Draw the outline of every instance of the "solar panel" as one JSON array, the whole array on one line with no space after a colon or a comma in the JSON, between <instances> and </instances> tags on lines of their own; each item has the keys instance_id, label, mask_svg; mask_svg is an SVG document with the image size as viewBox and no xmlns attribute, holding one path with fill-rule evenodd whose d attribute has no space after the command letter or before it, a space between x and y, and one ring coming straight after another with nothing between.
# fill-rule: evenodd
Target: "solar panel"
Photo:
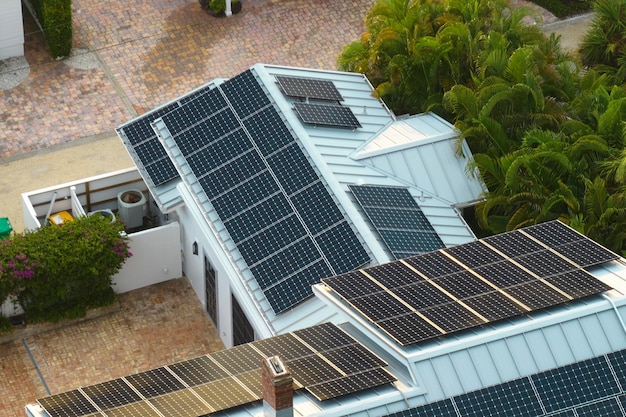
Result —
<instances>
[{"instance_id":1,"label":"solar panel","mask_svg":"<svg viewBox=\"0 0 626 417\"><path fill-rule=\"evenodd\" d=\"M611 417L624 415L622 410L616 398L610 398L605 400L593 403L583 406L576 408L576 412L579 417Z\"/></svg>"},{"instance_id":2,"label":"solar panel","mask_svg":"<svg viewBox=\"0 0 626 417\"><path fill-rule=\"evenodd\" d=\"M344 373L347 374L353 374L372 369L378 368L385 365L384 361L366 349L363 345L355 343L330 350L324 351L322 355Z\"/></svg>"},{"instance_id":3,"label":"solar panel","mask_svg":"<svg viewBox=\"0 0 626 417\"><path fill-rule=\"evenodd\" d=\"M186 361L167 366L172 371L189 386L194 386L227 377L228 373L214 361L207 356L203 356Z\"/></svg>"},{"instance_id":4,"label":"solar panel","mask_svg":"<svg viewBox=\"0 0 626 417\"><path fill-rule=\"evenodd\" d=\"M412 312L411 308L407 306L396 298L391 293L384 291L372 294L350 300L350 304L360 312L374 322L387 318L403 315Z\"/></svg>"},{"instance_id":5,"label":"solar panel","mask_svg":"<svg viewBox=\"0 0 626 417\"><path fill-rule=\"evenodd\" d=\"M238 380L231 378L227 378L214 381L191 388L191 390L211 407L216 410L223 410L240 405L249 403L259 399L256 395L249 390Z\"/></svg>"},{"instance_id":6,"label":"solar panel","mask_svg":"<svg viewBox=\"0 0 626 417\"><path fill-rule=\"evenodd\" d=\"M453 401L456 405L460 414L464 417L483 417L500 415L503 416L536 416L543 415L543 411L539 402L534 393L533 388L530 382L527 378L523 378L484 389L455 397Z\"/></svg>"},{"instance_id":7,"label":"solar panel","mask_svg":"<svg viewBox=\"0 0 626 417\"><path fill-rule=\"evenodd\" d=\"M435 416L440 417L458 417L458 416L454 407L450 399L427 404L406 410L400 411L392 414L388 414L389 417L431 417Z\"/></svg>"},{"instance_id":8,"label":"solar panel","mask_svg":"<svg viewBox=\"0 0 626 417\"><path fill-rule=\"evenodd\" d=\"M395 378L386 371L380 368L370 370L345 376L340 378L309 386L306 389L314 395L317 399L321 401L360 391L389 383L394 382Z\"/></svg>"},{"instance_id":9,"label":"solar panel","mask_svg":"<svg viewBox=\"0 0 626 417\"><path fill-rule=\"evenodd\" d=\"M230 79L218 87L222 90L230 105L237 113L241 119L245 118L270 104L269 98L250 69Z\"/></svg>"},{"instance_id":10,"label":"solar panel","mask_svg":"<svg viewBox=\"0 0 626 417\"><path fill-rule=\"evenodd\" d=\"M479 326L485 323L512 317L608 291L609 287L563 256L556 253L548 245L525 234L524 229L448 249L444 249L361 270L354 273L326 278L321 281L363 316L401 345L411 344L457 331ZM593 262L610 260L602 251ZM574 236L565 231L566 240ZM513 254L513 258L505 258L504 253Z\"/></svg>"},{"instance_id":11,"label":"solar panel","mask_svg":"<svg viewBox=\"0 0 626 417\"><path fill-rule=\"evenodd\" d=\"M324 323L319 325L298 330L293 333L293 334L316 351L321 352L356 343L355 339L350 336L340 328L330 323Z\"/></svg>"},{"instance_id":12,"label":"solar panel","mask_svg":"<svg viewBox=\"0 0 626 417\"><path fill-rule=\"evenodd\" d=\"M313 355L293 360L286 363L287 368L289 369L294 379L295 379L306 387L320 382L339 378L343 375L329 363L321 357L316 355Z\"/></svg>"},{"instance_id":13,"label":"solar panel","mask_svg":"<svg viewBox=\"0 0 626 417\"><path fill-rule=\"evenodd\" d=\"M276 79L282 90L285 95L293 97L309 98L333 101L340 101L344 99L337 89L332 81L307 78L280 76L276 76Z\"/></svg>"},{"instance_id":14,"label":"solar panel","mask_svg":"<svg viewBox=\"0 0 626 417\"><path fill-rule=\"evenodd\" d=\"M591 240L585 239L563 245L555 246L554 250L566 257L581 267L589 267L619 258L616 254L604 248Z\"/></svg>"},{"instance_id":15,"label":"solar panel","mask_svg":"<svg viewBox=\"0 0 626 417\"><path fill-rule=\"evenodd\" d=\"M398 343L403 346L414 344L421 341L443 335L443 332L435 327L430 323L416 314L411 313L406 315L387 319L377 322L377 325Z\"/></svg>"},{"instance_id":16,"label":"solar panel","mask_svg":"<svg viewBox=\"0 0 626 417\"><path fill-rule=\"evenodd\" d=\"M200 416L205 415L215 410L207 405L190 390L181 390L150 399L149 401L163 416L172 417L179 417Z\"/></svg>"},{"instance_id":17,"label":"solar panel","mask_svg":"<svg viewBox=\"0 0 626 417\"><path fill-rule=\"evenodd\" d=\"M414 199L406 188L396 187L364 185L349 185L350 189L368 218L376 229L384 242L396 259L432 251L445 247L443 243Z\"/></svg>"},{"instance_id":18,"label":"solar panel","mask_svg":"<svg viewBox=\"0 0 626 417\"><path fill-rule=\"evenodd\" d=\"M618 381L621 386L623 390L626 390L626 350L621 350L621 351L610 353L607 355L610 365L615 373Z\"/></svg>"},{"instance_id":19,"label":"solar panel","mask_svg":"<svg viewBox=\"0 0 626 417\"><path fill-rule=\"evenodd\" d=\"M79 390L74 390L63 393L43 398L37 400L50 417L63 417L82 416L97 412L97 410Z\"/></svg>"},{"instance_id":20,"label":"solar panel","mask_svg":"<svg viewBox=\"0 0 626 417\"><path fill-rule=\"evenodd\" d=\"M259 368L264 356L255 349L254 349L250 343L237 346L211 354L211 358L221 365L226 371L233 375L235 375L253 370Z\"/></svg>"},{"instance_id":21,"label":"solar panel","mask_svg":"<svg viewBox=\"0 0 626 417\"><path fill-rule=\"evenodd\" d=\"M499 262L506 260L503 256L492 250L480 241L476 241L446 249L443 252L450 254L454 258L460 261L466 266L470 268L474 268Z\"/></svg>"},{"instance_id":22,"label":"solar panel","mask_svg":"<svg viewBox=\"0 0 626 417\"><path fill-rule=\"evenodd\" d=\"M162 417L162 414L155 410L150 403L146 401L141 401L143 402L138 402L129 404L124 406L106 411L107 417L134 417L138 416L145 417Z\"/></svg>"},{"instance_id":23,"label":"solar panel","mask_svg":"<svg viewBox=\"0 0 626 417\"><path fill-rule=\"evenodd\" d=\"M164 367L158 368L125 377L126 381L130 384L142 395L146 398L149 398L175 391L185 388L185 386L171 373Z\"/></svg>"},{"instance_id":24,"label":"solar panel","mask_svg":"<svg viewBox=\"0 0 626 417\"><path fill-rule=\"evenodd\" d=\"M279 355L283 361L287 361L314 354L314 351L291 334L284 334L255 342L254 346L266 356L269 357Z\"/></svg>"},{"instance_id":25,"label":"solar panel","mask_svg":"<svg viewBox=\"0 0 626 417\"><path fill-rule=\"evenodd\" d=\"M362 127L360 123L350 108L337 105L314 104L306 103L296 102L293 107L303 123L326 126L352 128L358 128Z\"/></svg>"},{"instance_id":26,"label":"solar panel","mask_svg":"<svg viewBox=\"0 0 626 417\"><path fill-rule=\"evenodd\" d=\"M367 275L372 277L384 287L388 289L392 289L403 286L412 284L423 281L425 279L419 275L405 264L399 263L390 263L368 268Z\"/></svg>"},{"instance_id":27,"label":"solar panel","mask_svg":"<svg viewBox=\"0 0 626 417\"><path fill-rule=\"evenodd\" d=\"M620 390L615 381L604 357L598 357L553 370L546 371L531 377L537 392L547 412L553 412L599 398L620 393Z\"/></svg>"},{"instance_id":28,"label":"solar panel","mask_svg":"<svg viewBox=\"0 0 626 417\"><path fill-rule=\"evenodd\" d=\"M83 391L101 410L105 410L117 407L134 402L138 402L141 398L122 378L113 380L83 388Z\"/></svg>"},{"instance_id":29,"label":"solar panel","mask_svg":"<svg viewBox=\"0 0 626 417\"><path fill-rule=\"evenodd\" d=\"M319 283L320 279L332 275L331 271L323 261L319 261L305 269L264 290L264 294L276 313L280 313L294 306L312 295L312 285Z\"/></svg>"}]
</instances>

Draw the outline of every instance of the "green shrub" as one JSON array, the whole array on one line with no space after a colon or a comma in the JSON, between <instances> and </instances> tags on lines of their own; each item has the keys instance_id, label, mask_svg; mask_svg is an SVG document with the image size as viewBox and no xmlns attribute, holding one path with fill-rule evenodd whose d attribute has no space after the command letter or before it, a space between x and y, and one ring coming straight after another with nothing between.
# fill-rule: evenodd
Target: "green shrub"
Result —
<instances>
[{"instance_id":1,"label":"green shrub","mask_svg":"<svg viewBox=\"0 0 626 417\"><path fill-rule=\"evenodd\" d=\"M84 316L87 309L111 304L115 299L115 294L111 287L113 275L118 272L127 258L131 256L125 234L120 234L123 230L123 223L113 222L101 216L84 216L59 226L50 226L31 232L14 234L10 239L0 242L0 287L6 293L15 295L20 304L24 309L27 321L57 321L64 318L73 318Z\"/></svg>"},{"instance_id":2,"label":"green shrub","mask_svg":"<svg viewBox=\"0 0 626 417\"><path fill-rule=\"evenodd\" d=\"M69 56L72 46L72 39L73 35L72 28L72 19L71 0L32 0L32 4L37 18L43 29L52 57L56 58Z\"/></svg>"}]
</instances>

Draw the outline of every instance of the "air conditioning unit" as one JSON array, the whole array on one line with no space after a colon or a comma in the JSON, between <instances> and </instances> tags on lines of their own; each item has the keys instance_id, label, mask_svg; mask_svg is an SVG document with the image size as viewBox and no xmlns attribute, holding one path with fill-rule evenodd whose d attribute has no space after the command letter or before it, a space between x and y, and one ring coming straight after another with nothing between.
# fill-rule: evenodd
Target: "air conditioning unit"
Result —
<instances>
[{"instance_id":1,"label":"air conditioning unit","mask_svg":"<svg viewBox=\"0 0 626 417\"><path fill-rule=\"evenodd\" d=\"M130 229L140 227L143 225L143 219L146 206L146 199L144 195L140 190L131 189L122 192L118 194L118 215L125 225L126 229Z\"/></svg>"}]
</instances>

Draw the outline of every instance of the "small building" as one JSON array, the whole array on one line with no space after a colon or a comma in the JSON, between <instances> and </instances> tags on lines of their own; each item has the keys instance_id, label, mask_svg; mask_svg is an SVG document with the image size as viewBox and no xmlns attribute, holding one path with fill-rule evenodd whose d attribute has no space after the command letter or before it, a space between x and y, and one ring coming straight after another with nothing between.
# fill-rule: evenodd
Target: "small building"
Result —
<instances>
[{"instance_id":1,"label":"small building","mask_svg":"<svg viewBox=\"0 0 626 417\"><path fill-rule=\"evenodd\" d=\"M216 80L119 127L118 132L161 211L180 223L184 271L228 347L330 321L335 313L313 295L311 286L323 278L405 257L476 240L463 217L463 209L477 202L483 190L480 181L466 173L471 153L453 126L433 113L398 118L375 96L369 81L361 74L258 64L230 80Z\"/></svg>"}]
</instances>

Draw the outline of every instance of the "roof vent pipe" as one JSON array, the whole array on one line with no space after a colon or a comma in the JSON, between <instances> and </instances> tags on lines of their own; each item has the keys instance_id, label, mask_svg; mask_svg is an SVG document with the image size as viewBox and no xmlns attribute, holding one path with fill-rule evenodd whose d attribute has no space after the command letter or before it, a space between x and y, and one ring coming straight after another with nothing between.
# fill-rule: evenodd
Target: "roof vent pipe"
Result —
<instances>
[{"instance_id":1,"label":"roof vent pipe","mask_svg":"<svg viewBox=\"0 0 626 417\"><path fill-rule=\"evenodd\" d=\"M291 374L282 361L279 356L273 356L264 359L262 365L263 408L263 417L293 417L293 380Z\"/></svg>"}]
</instances>

